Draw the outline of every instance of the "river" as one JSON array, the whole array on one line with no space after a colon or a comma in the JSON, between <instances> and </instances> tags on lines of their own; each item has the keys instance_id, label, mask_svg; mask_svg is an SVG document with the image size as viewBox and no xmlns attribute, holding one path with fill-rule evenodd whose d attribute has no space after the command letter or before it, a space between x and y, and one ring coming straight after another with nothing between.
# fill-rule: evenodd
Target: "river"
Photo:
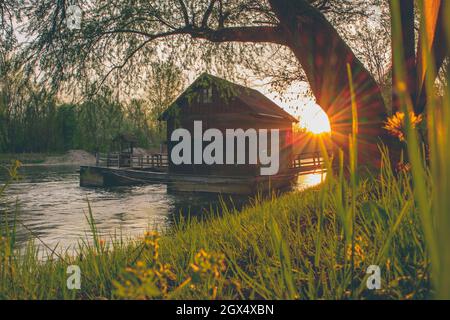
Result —
<instances>
[{"instance_id":1,"label":"river","mask_svg":"<svg viewBox=\"0 0 450 320\"><path fill-rule=\"evenodd\" d=\"M14 219L14 212L17 212L17 241L19 246L23 246L30 240L34 240L38 244L53 248L66 249L75 248L79 241L89 235L89 228L86 217L88 213L88 200L91 207L99 232L105 237L116 235L121 235L126 238L142 235L145 230L163 229L170 228L180 216L206 216L211 208L215 210L219 208L221 198L230 207L240 208L252 200L247 197L221 197L217 195L180 193L176 194L168 193L166 186L161 184L127 187L116 187L107 189L83 188L79 186L79 180L78 167L70 166L29 166L20 168L20 179L9 186L2 197L0 206L4 209L8 208L7 220L10 225ZM319 184L322 178L322 174L312 174L299 177L297 188L302 189ZM0 186L4 183L6 178L3 172L0 176ZM2 217L1 222L4 226L6 220ZM19 210L13 210L16 205Z\"/></svg>"}]
</instances>

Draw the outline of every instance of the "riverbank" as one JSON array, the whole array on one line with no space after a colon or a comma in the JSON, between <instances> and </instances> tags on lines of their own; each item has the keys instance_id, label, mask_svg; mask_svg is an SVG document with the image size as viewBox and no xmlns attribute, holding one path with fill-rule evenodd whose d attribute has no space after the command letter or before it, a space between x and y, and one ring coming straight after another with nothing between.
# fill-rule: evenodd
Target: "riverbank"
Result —
<instances>
[{"instance_id":1,"label":"riverbank","mask_svg":"<svg viewBox=\"0 0 450 320\"><path fill-rule=\"evenodd\" d=\"M182 219L167 234L148 233L140 238L127 241L119 237L103 238L99 236L94 222L95 212L89 218L93 236L91 240L81 242L76 256L52 254L45 262L38 261L36 247L30 245L21 258L10 248L14 246L13 232L3 237L0 247L1 261L0 297L11 299L100 299L139 298L178 299L366 299L374 298L391 299L422 299L432 297L429 262L408 173L393 176L390 170L383 169L379 175L360 180L356 188L338 177L331 177L321 187L293 193L263 201L258 201L239 212L225 209L220 216L211 212L208 220ZM66 285L67 277L66 271L69 265L78 265L81 271L81 290L69 290ZM368 290L366 270L372 265L380 266L381 273L381 290Z\"/></svg>"},{"instance_id":2,"label":"riverbank","mask_svg":"<svg viewBox=\"0 0 450 320\"><path fill-rule=\"evenodd\" d=\"M27 165L32 164L36 164L36 165L44 163L49 155L41 153L22 153L18 154L10 153L0 153L0 165L11 165L11 162L17 160L21 162L22 164Z\"/></svg>"},{"instance_id":3,"label":"riverbank","mask_svg":"<svg viewBox=\"0 0 450 320\"><path fill-rule=\"evenodd\" d=\"M66 166L70 165L74 166L93 165L96 163L96 158L94 154L83 150L70 150L63 153L17 153L19 154L11 153L0 153L0 165L11 165L11 162L17 160L21 162L23 166ZM144 155L148 154L159 153L160 151L159 147L153 147L148 149L138 148L134 148L134 155Z\"/></svg>"},{"instance_id":4,"label":"riverbank","mask_svg":"<svg viewBox=\"0 0 450 320\"><path fill-rule=\"evenodd\" d=\"M32 153L10 154L0 154L0 164L6 165L10 165L12 161L17 160L21 162L23 166L50 166L73 165L88 165L95 164L96 159L94 155L86 151L82 150L70 150L64 153L53 153L49 154L41 153Z\"/></svg>"}]
</instances>

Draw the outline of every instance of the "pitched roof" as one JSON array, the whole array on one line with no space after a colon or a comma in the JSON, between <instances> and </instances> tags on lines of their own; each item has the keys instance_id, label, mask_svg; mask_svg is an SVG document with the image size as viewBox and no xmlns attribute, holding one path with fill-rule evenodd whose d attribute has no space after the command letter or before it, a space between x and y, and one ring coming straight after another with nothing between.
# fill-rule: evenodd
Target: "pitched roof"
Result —
<instances>
[{"instance_id":1,"label":"pitched roof","mask_svg":"<svg viewBox=\"0 0 450 320\"><path fill-rule=\"evenodd\" d=\"M224 88L228 91L232 92L232 97L237 99L241 102L242 106L247 108L247 113L258 116L266 117L294 122L298 122L299 121L271 100L258 91L241 85L236 84L224 79L205 73L203 73L189 86L161 116L160 119L167 119L171 109L180 105L179 102L186 98L187 95L199 87L204 87L206 82L208 86L209 86L214 84L220 88Z\"/></svg>"},{"instance_id":2,"label":"pitched roof","mask_svg":"<svg viewBox=\"0 0 450 320\"><path fill-rule=\"evenodd\" d=\"M117 135L113 138L114 143L115 142L120 141L125 142L136 143L138 140L135 135L134 135L131 133L121 133Z\"/></svg>"}]
</instances>

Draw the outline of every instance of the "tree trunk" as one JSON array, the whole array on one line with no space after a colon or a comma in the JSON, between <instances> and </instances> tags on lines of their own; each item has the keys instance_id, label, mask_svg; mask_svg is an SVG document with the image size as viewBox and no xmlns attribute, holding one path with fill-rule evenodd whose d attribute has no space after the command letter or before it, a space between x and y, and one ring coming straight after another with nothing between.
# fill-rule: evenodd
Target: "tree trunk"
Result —
<instances>
[{"instance_id":1,"label":"tree trunk","mask_svg":"<svg viewBox=\"0 0 450 320\"><path fill-rule=\"evenodd\" d=\"M393 113L401 110L400 100L396 89L399 79L404 78L411 101L416 101L417 97L417 81L416 52L415 29L414 22L415 18L414 9L414 0L400 0L400 21L401 33L397 38L394 24L392 27L392 33L393 37L392 44L392 60L394 64L395 62L394 56L401 56L404 64L402 68L404 75L398 75L395 67L393 68L392 89L392 109ZM397 0L391 0L391 16L395 15L393 14L392 1L399 1Z\"/></svg>"},{"instance_id":2,"label":"tree trunk","mask_svg":"<svg viewBox=\"0 0 450 320\"><path fill-rule=\"evenodd\" d=\"M435 0L426 0L423 5L425 20L425 24L422 28L423 32L419 35L419 40L417 56L417 89L418 94L414 102L414 107L417 114L424 112L427 101L427 95L425 81L427 72L430 72L430 66L427 66L426 59L422 50L426 50L430 52L434 60L434 70L437 74L443 65L445 58L449 56L449 44L447 40L446 28L447 14L449 4L447 1ZM426 33L428 40L428 48L423 48L423 44L422 33Z\"/></svg>"},{"instance_id":3,"label":"tree trunk","mask_svg":"<svg viewBox=\"0 0 450 320\"><path fill-rule=\"evenodd\" d=\"M373 77L365 68L333 27L321 13L304 0L291 1L287 0L269 0L272 8L276 14L286 35L287 43L303 67L317 102L329 116L332 130L333 143L347 154L349 150L349 136L352 132L352 116L350 84L347 71L347 64L351 68L356 99L358 116L358 137L359 161L366 165L379 165L380 155L377 144L387 138L383 128L383 122L386 118L386 110L380 89Z\"/></svg>"}]
</instances>

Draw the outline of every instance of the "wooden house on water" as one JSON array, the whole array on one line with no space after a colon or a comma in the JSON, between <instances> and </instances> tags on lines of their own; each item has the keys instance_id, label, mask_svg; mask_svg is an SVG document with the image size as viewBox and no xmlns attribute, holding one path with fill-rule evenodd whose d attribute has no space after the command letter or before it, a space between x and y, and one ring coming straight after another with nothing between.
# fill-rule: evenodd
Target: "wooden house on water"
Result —
<instances>
[{"instance_id":1,"label":"wooden house on water","mask_svg":"<svg viewBox=\"0 0 450 320\"><path fill-rule=\"evenodd\" d=\"M167 121L168 154L149 155L137 158L132 155L130 165L126 167L103 165L104 161L100 161L94 166L80 168L80 185L85 186L106 186L149 183L165 183L170 191L206 192L230 194L251 194L287 188L291 186L299 173L304 170L313 170L320 167L320 163L302 163L298 160L298 166L292 166L296 158L293 154L293 124L299 121L258 91L245 87L205 73L192 83L160 117L161 121ZM175 163L172 151L179 149L180 140L172 139L173 134L180 131L188 134L187 143L194 147L185 156L183 148L183 158L189 160ZM223 161L206 162L204 158L198 159L198 147L203 158L204 152L218 137L222 138L222 145L213 149L214 156L221 154ZM277 159L276 172L271 174L262 173L271 163L265 161L275 153ZM278 133L278 150L271 150L273 136L272 131ZM215 136L209 140L202 134L208 132L215 132ZM228 143L228 138L235 139L230 149ZM199 122L201 125L200 139L197 132ZM267 140L262 143L261 139L265 139L261 132L265 132ZM259 154L250 161L251 155L255 156L254 149ZM237 130L241 132L241 136L236 135ZM119 158L116 163L122 164Z\"/></svg>"},{"instance_id":2,"label":"wooden house on water","mask_svg":"<svg viewBox=\"0 0 450 320\"><path fill-rule=\"evenodd\" d=\"M174 164L170 156L169 157L168 174L177 174L210 177L200 189L210 190L214 184L208 183L217 178L239 179L240 183L247 188L262 184L268 187L271 183L273 188L290 184L294 175L291 170L292 158L292 125L299 121L272 101L256 90L239 85L205 73L195 80L161 116L160 120L167 122L168 154L170 155L177 142L170 141L173 131L179 128L187 129L191 134L193 145L194 141L194 121L201 121L203 132L209 129L219 129L226 140L227 129L241 129L245 132L249 129L259 130L264 129L269 131L279 129L279 169L277 174L273 176L261 176L261 163L251 164L249 160L243 164L195 164L193 151L191 164ZM230 185L225 188L221 183L220 190L231 191L235 186ZM246 142L247 151L251 148L249 138ZM179 189L190 188L181 183ZM210 142L202 142L203 148ZM224 157L226 157L226 148L224 143ZM247 161L251 152L247 152ZM272 150L267 150L269 154Z\"/></svg>"}]
</instances>

